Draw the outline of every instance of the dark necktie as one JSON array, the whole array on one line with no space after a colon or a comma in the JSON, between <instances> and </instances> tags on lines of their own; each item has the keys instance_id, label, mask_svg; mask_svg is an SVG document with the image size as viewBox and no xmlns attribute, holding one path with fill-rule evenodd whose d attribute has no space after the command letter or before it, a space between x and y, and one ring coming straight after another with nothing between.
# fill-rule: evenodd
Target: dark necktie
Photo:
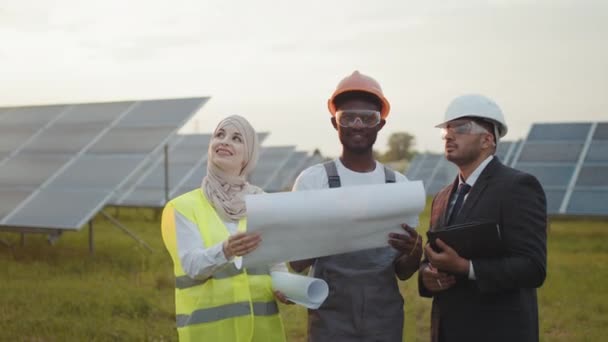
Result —
<instances>
[{"instance_id":1,"label":"dark necktie","mask_svg":"<svg viewBox=\"0 0 608 342\"><path fill-rule=\"evenodd\" d=\"M470 190L471 186L465 183L461 183L458 188L457 191L456 195L457 197L451 212L448 222L449 225L457 216L463 204L464 200L465 197Z\"/></svg>"}]
</instances>

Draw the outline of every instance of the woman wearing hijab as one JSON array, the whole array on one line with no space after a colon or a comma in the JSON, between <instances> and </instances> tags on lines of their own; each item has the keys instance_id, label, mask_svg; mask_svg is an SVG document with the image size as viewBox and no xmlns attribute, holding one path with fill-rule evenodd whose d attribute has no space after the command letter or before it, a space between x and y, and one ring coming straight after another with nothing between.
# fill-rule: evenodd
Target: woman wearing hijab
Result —
<instances>
[{"instance_id":1,"label":"woman wearing hijab","mask_svg":"<svg viewBox=\"0 0 608 342\"><path fill-rule=\"evenodd\" d=\"M240 269L240 258L257 248L261 240L258 234L246 232L246 218L245 195L262 193L261 189L248 183L246 179L255 167L259 150L256 132L247 120L239 116L230 116L219 123L215 130L209 146L207 172L201 187L178 197L169 202L164 209L162 219L162 234L164 242L173 260L176 283L175 295L177 328L180 341L216 341L220 342L243 341L285 341L285 336L276 301L288 302L281 293L272 291L270 273L271 267ZM273 271L288 271L284 263L272 267Z\"/></svg>"}]
</instances>

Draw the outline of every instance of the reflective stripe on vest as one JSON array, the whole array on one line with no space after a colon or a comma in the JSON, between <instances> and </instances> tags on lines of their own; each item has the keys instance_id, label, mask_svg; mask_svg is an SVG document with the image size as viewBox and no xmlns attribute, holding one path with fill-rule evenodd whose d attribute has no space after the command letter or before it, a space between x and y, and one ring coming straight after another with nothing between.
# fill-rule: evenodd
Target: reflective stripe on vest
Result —
<instances>
[{"instance_id":1,"label":"reflective stripe on vest","mask_svg":"<svg viewBox=\"0 0 608 342\"><path fill-rule=\"evenodd\" d=\"M238 303L234 303L212 308L196 310L190 315L177 315L176 320L178 328L196 324L213 322L228 318L249 315L251 312L249 302L242 302ZM257 316L265 316L278 314L279 312L276 302L272 301L267 303L259 302L252 303L253 309L253 314Z\"/></svg>"},{"instance_id":2,"label":"reflective stripe on vest","mask_svg":"<svg viewBox=\"0 0 608 342\"><path fill-rule=\"evenodd\" d=\"M193 279L186 275L176 277L175 282L176 288L180 289L184 289L203 284L211 278L216 279L224 279L239 275L243 273L243 269L239 270L235 268L233 263L225 267L226 268L214 273L210 278L202 279ZM248 275L269 275L269 267L253 267L251 268L247 268L246 271Z\"/></svg>"}]
</instances>

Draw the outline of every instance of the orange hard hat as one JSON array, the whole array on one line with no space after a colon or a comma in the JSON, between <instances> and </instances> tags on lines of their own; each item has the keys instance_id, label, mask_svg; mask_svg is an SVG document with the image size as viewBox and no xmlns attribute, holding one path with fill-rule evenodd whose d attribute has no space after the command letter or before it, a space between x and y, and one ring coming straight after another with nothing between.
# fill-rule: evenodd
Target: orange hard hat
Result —
<instances>
[{"instance_id":1,"label":"orange hard hat","mask_svg":"<svg viewBox=\"0 0 608 342\"><path fill-rule=\"evenodd\" d=\"M369 93L376 96L382 102L381 115L382 119L384 119L388 116L390 109L390 103L384 96L380 84L374 79L366 75L362 74L358 71L354 71L352 74L341 80L333 94L328 100L328 108L333 117L337 110L334 101L337 96L343 93L353 91L360 91Z\"/></svg>"}]
</instances>

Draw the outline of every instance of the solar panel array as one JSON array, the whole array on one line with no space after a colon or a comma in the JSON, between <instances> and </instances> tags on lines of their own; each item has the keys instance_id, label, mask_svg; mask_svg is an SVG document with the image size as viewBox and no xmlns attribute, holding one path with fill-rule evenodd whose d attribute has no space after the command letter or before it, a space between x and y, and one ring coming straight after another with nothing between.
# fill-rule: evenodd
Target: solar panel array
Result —
<instances>
[{"instance_id":1,"label":"solar panel array","mask_svg":"<svg viewBox=\"0 0 608 342\"><path fill-rule=\"evenodd\" d=\"M556 214L589 215L608 215L608 156L608 122L594 122L592 123L548 123L534 124L529 133L514 165L517 168L535 175L541 183L547 196L548 212Z\"/></svg>"},{"instance_id":2,"label":"solar panel array","mask_svg":"<svg viewBox=\"0 0 608 342\"><path fill-rule=\"evenodd\" d=\"M207 151L211 136L207 134L181 135L173 134L209 99L205 98L180 99L0 108L0 229L79 229L107 204L125 206L162 207L167 200L198 187L206 172ZM506 164L533 174L539 179L547 195L549 214L608 215L608 138L608 122L590 123L552 123L534 124L524 141L499 143L496 155ZM309 155L289 145L262 148L258 165L248 180L268 192L289 190L300 171L323 160L320 154ZM457 168L440 154L422 153L412 160L406 175L413 180L423 180L427 193L433 195L456 178ZM262 132L260 141L268 135ZM166 165L164 147L168 157Z\"/></svg>"},{"instance_id":3,"label":"solar panel array","mask_svg":"<svg viewBox=\"0 0 608 342\"><path fill-rule=\"evenodd\" d=\"M208 98L181 99L100 103L2 108L0 112L0 195L0 228L26 227L40 229L79 229L106 204L113 191L146 163L151 153L158 149L206 102Z\"/></svg>"}]
</instances>

